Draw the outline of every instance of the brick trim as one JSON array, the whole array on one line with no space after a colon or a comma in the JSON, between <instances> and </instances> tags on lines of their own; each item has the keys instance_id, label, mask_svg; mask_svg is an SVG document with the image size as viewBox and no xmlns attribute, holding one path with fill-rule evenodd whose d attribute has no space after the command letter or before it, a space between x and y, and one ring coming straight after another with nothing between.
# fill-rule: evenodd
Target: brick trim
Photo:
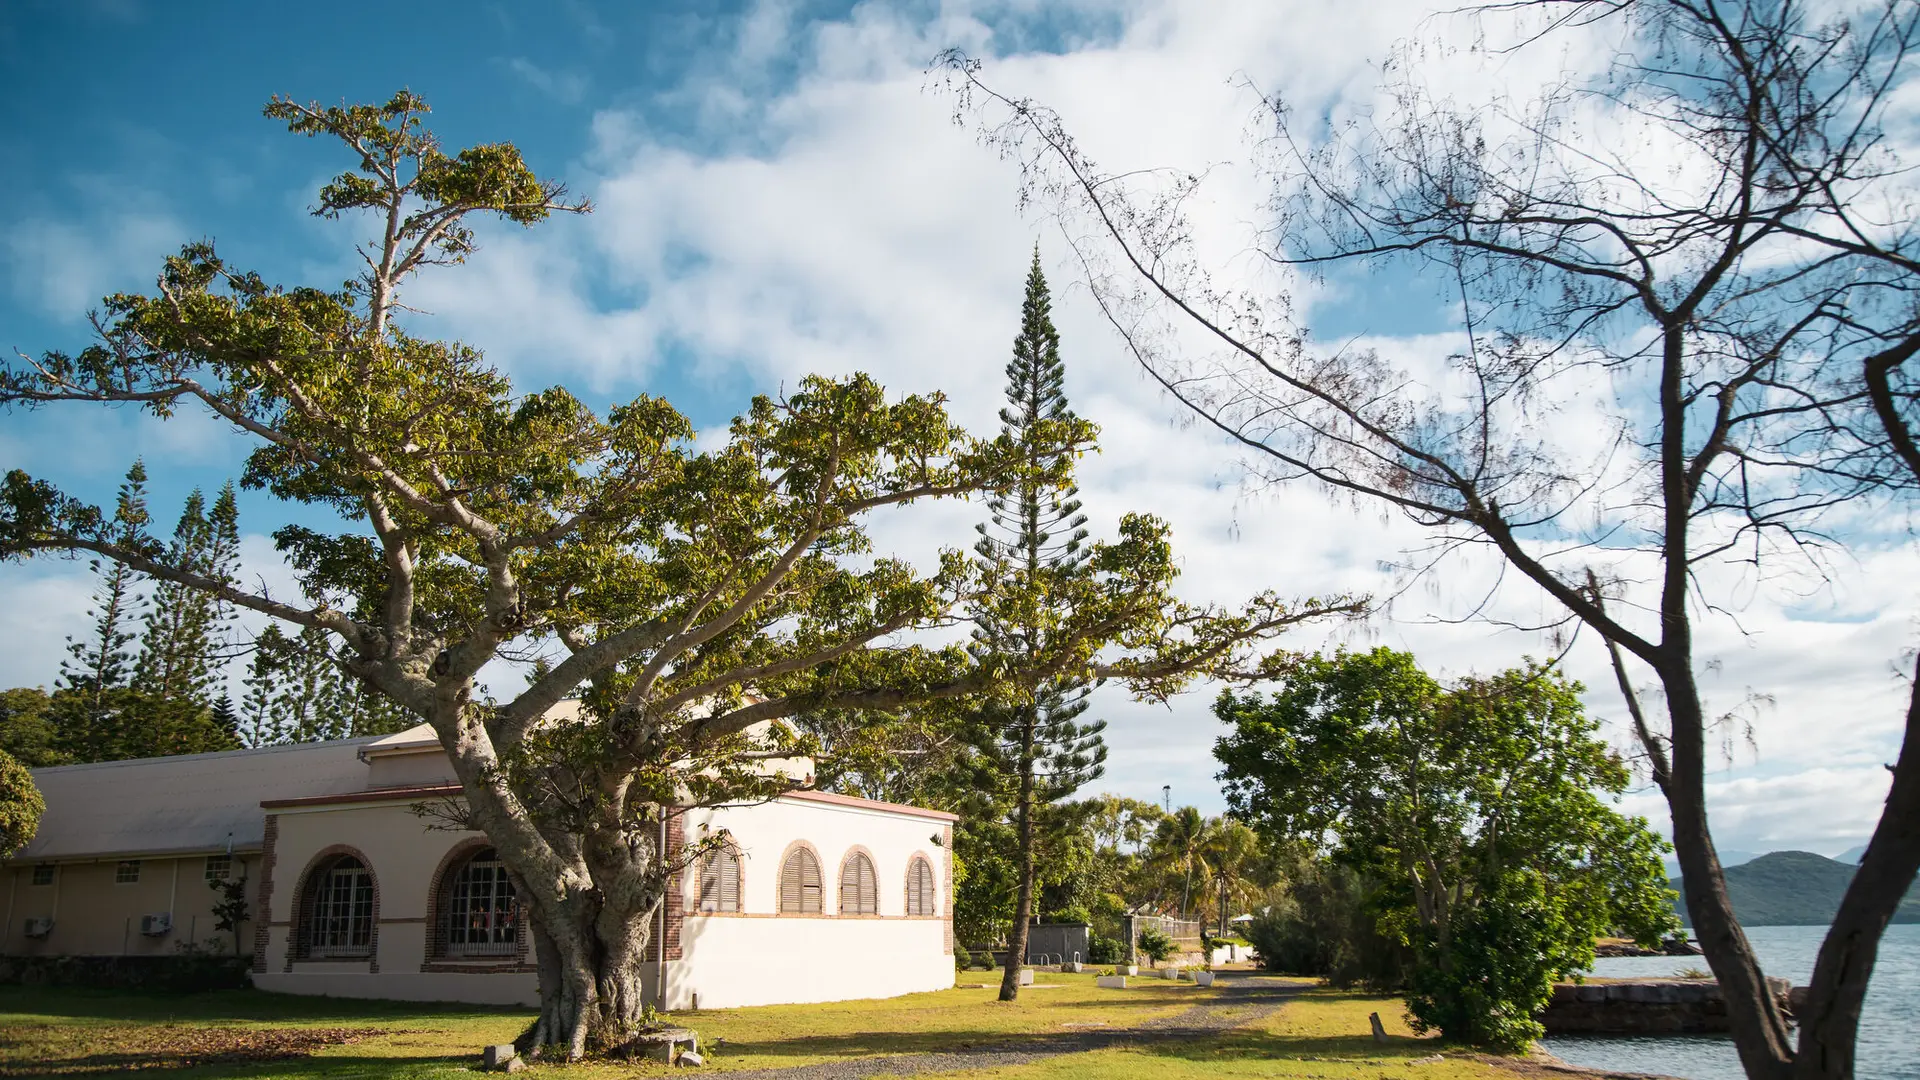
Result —
<instances>
[{"instance_id":1,"label":"brick trim","mask_svg":"<svg viewBox=\"0 0 1920 1080\"><path fill-rule=\"evenodd\" d=\"M950 824L943 828L941 848L944 854L944 888L936 881L936 890L945 893L945 908L944 951L950 956L954 951L955 938L953 921L954 917L953 890L953 828Z\"/></svg>"},{"instance_id":2,"label":"brick trim","mask_svg":"<svg viewBox=\"0 0 1920 1080\"><path fill-rule=\"evenodd\" d=\"M274 888L274 872L276 865L276 848L278 836L278 814L265 814L262 854L260 865L260 880L256 888L255 909L254 946L252 972L266 973L266 957L274 924L271 919L271 905Z\"/></svg>"},{"instance_id":3,"label":"brick trim","mask_svg":"<svg viewBox=\"0 0 1920 1080\"><path fill-rule=\"evenodd\" d=\"M323 848L309 859L296 881L290 912L290 932L283 972L291 972L297 962L308 962L307 958L300 956L300 937L306 928L304 907L308 888L313 874L325 861L344 855L357 859L367 870L372 883L373 894L368 959L368 973L379 973L379 948L381 893L380 881L371 861L362 851L349 845L335 844ZM355 958L336 958L318 962L355 962Z\"/></svg>"}]
</instances>

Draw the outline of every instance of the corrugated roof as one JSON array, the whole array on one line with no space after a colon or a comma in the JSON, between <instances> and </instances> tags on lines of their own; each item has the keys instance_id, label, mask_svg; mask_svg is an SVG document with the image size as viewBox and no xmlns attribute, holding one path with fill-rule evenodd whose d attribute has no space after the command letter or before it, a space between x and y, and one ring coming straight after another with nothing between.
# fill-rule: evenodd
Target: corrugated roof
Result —
<instances>
[{"instance_id":1,"label":"corrugated roof","mask_svg":"<svg viewBox=\"0 0 1920 1080\"><path fill-rule=\"evenodd\" d=\"M262 801L346 792L366 787L367 770L358 752L377 739L369 737L332 742L44 768L31 771L48 805L34 840L12 858L14 862L223 850L230 840L239 849L257 849L265 839Z\"/></svg>"}]
</instances>

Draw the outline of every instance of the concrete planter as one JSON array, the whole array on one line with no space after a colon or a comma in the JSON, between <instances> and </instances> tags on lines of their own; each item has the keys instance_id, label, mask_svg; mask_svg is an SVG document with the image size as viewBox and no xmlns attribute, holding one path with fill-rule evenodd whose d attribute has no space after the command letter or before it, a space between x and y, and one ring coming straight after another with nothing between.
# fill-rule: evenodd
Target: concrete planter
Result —
<instances>
[{"instance_id":1,"label":"concrete planter","mask_svg":"<svg viewBox=\"0 0 1920 1080\"><path fill-rule=\"evenodd\" d=\"M1159 977L1165 980L1176 981L1180 978L1182 968L1175 966L1167 966L1158 969Z\"/></svg>"},{"instance_id":2,"label":"concrete planter","mask_svg":"<svg viewBox=\"0 0 1920 1080\"><path fill-rule=\"evenodd\" d=\"M1210 971L1199 971L1192 974L1193 978L1197 986L1204 987L1209 987L1213 985L1214 981L1214 973Z\"/></svg>"},{"instance_id":3,"label":"concrete planter","mask_svg":"<svg viewBox=\"0 0 1920 1080\"><path fill-rule=\"evenodd\" d=\"M1136 976L1139 974L1137 965L1117 965L1116 970L1120 975L1131 976Z\"/></svg>"},{"instance_id":4,"label":"concrete planter","mask_svg":"<svg viewBox=\"0 0 1920 1080\"><path fill-rule=\"evenodd\" d=\"M1127 975L1114 975L1112 976L1096 976L1096 986L1100 988L1123 989L1127 988Z\"/></svg>"},{"instance_id":5,"label":"concrete planter","mask_svg":"<svg viewBox=\"0 0 1920 1080\"><path fill-rule=\"evenodd\" d=\"M1084 970L1084 965L1076 961L1066 963L1061 966L1063 972L1072 973L1080 973Z\"/></svg>"}]
</instances>

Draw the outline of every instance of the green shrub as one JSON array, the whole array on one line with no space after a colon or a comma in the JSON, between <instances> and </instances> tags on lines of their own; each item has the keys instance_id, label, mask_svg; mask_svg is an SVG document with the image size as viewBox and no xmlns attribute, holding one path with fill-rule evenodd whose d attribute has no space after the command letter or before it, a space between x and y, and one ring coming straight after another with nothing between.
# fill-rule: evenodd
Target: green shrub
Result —
<instances>
[{"instance_id":1,"label":"green shrub","mask_svg":"<svg viewBox=\"0 0 1920 1080\"><path fill-rule=\"evenodd\" d=\"M1118 939L1096 935L1090 935L1088 947L1088 962L1092 964L1118 964L1124 962L1124 950L1122 944Z\"/></svg>"},{"instance_id":2,"label":"green shrub","mask_svg":"<svg viewBox=\"0 0 1920 1080\"><path fill-rule=\"evenodd\" d=\"M1141 930L1138 939L1138 948L1156 964L1164 961L1173 955L1175 946L1173 940L1160 927L1148 926Z\"/></svg>"},{"instance_id":3,"label":"green shrub","mask_svg":"<svg viewBox=\"0 0 1920 1080\"><path fill-rule=\"evenodd\" d=\"M1076 905L1063 908L1048 915L1043 921L1056 924L1091 924L1091 917L1085 908Z\"/></svg>"},{"instance_id":4,"label":"green shrub","mask_svg":"<svg viewBox=\"0 0 1920 1080\"><path fill-rule=\"evenodd\" d=\"M954 963L956 970L963 971L972 966L973 960L972 956L964 946L958 944L954 945Z\"/></svg>"}]
</instances>

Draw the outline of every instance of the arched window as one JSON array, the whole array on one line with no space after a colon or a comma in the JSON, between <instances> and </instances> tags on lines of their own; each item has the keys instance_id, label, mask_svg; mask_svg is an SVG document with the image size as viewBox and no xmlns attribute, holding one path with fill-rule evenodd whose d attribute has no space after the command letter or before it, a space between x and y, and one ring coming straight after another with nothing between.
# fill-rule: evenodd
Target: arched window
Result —
<instances>
[{"instance_id":1,"label":"arched window","mask_svg":"<svg viewBox=\"0 0 1920 1080\"><path fill-rule=\"evenodd\" d=\"M937 914L935 878L932 867L927 858L915 855L910 863L907 881L906 904L906 913L911 916L931 916Z\"/></svg>"},{"instance_id":2,"label":"arched window","mask_svg":"<svg viewBox=\"0 0 1920 1080\"><path fill-rule=\"evenodd\" d=\"M310 873L305 885L301 951L305 957L313 959L363 958L371 955L374 923L374 881L370 869L353 855L337 855L320 863Z\"/></svg>"},{"instance_id":3,"label":"arched window","mask_svg":"<svg viewBox=\"0 0 1920 1080\"><path fill-rule=\"evenodd\" d=\"M741 870L738 853L725 846L709 850L701 860L699 912L712 912L735 913L740 912Z\"/></svg>"},{"instance_id":4,"label":"arched window","mask_svg":"<svg viewBox=\"0 0 1920 1080\"><path fill-rule=\"evenodd\" d=\"M812 851L802 848L792 852L783 863L780 882L780 913L822 913L820 865Z\"/></svg>"},{"instance_id":5,"label":"arched window","mask_svg":"<svg viewBox=\"0 0 1920 1080\"><path fill-rule=\"evenodd\" d=\"M878 914L876 877L871 859L863 852L854 852L847 857L840 871L838 913L843 915L860 914Z\"/></svg>"},{"instance_id":6,"label":"arched window","mask_svg":"<svg viewBox=\"0 0 1920 1080\"><path fill-rule=\"evenodd\" d=\"M505 867L494 848L485 848L478 851L448 878L442 908L445 951L448 957L514 956L517 951L517 910L515 892Z\"/></svg>"}]
</instances>

